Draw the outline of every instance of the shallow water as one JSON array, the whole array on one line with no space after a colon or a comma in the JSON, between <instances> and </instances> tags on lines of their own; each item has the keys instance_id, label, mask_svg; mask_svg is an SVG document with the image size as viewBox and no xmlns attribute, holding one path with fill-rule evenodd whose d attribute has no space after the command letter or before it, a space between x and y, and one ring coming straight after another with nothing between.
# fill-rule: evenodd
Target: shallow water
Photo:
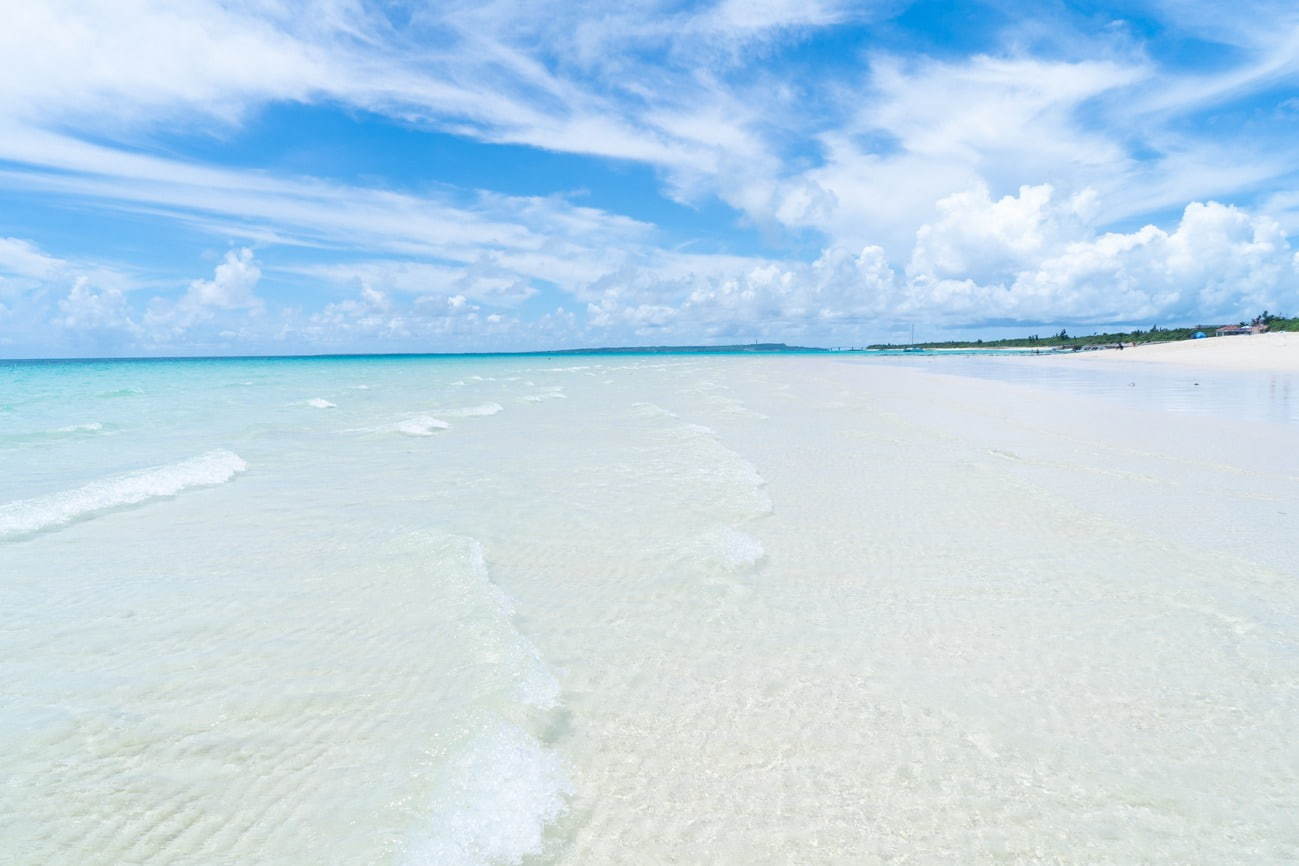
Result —
<instances>
[{"instance_id":1,"label":"shallow water","mask_svg":"<svg viewBox=\"0 0 1299 866\"><path fill-rule=\"evenodd\" d=\"M1276 862L1299 856L1294 810L1299 662L1293 526L1299 477L1286 427L1132 409L1071 397L1072 379L1053 390L945 377L817 357L401 358L49 363L0 367L0 761L0 861L22 863L449 863L1141 861Z\"/></svg>"},{"instance_id":2,"label":"shallow water","mask_svg":"<svg viewBox=\"0 0 1299 866\"><path fill-rule=\"evenodd\" d=\"M1242 372L1223 370L1197 370L1185 367L1137 361L1108 361L1104 364L1062 356L934 355L867 358L862 363L891 363L933 372L1060 389L1069 393L1097 397L1129 407L1207 415L1223 415L1276 423L1299 424L1299 375L1281 371Z\"/></svg>"}]
</instances>

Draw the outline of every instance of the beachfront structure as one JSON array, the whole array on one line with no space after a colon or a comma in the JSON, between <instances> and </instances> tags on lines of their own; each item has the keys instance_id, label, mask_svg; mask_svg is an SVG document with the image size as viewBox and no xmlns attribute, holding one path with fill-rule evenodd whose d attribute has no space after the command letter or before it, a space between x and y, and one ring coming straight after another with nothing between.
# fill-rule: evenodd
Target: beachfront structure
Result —
<instances>
[{"instance_id":1,"label":"beachfront structure","mask_svg":"<svg viewBox=\"0 0 1299 866\"><path fill-rule=\"evenodd\" d=\"M1260 323L1256 323L1249 325L1240 325L1232 324L1224 325L1215 329L1215 336L1238 335L1244 335L1262 333L1268 331L1268 326Z\"/></svg>"}]
</instances>

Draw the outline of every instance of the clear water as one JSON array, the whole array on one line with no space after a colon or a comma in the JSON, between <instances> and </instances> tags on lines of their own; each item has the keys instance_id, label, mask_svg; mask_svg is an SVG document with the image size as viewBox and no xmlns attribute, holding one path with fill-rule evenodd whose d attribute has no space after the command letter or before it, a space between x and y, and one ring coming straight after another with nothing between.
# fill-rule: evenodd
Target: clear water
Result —
<instances>
[{"instance_id":1,"label":"clear water","mask_svg":"<svg viewBox=\"0 0 1299 866\"><path fill-rule=\"evenodd\" d=\"M1116 361L1100 364L1057 356L962 354L943 355L933 354L899 354L888 358L876 357L861 359L862 363L893 363L931 372L988 379L1063 390L1070 393L1097 397L1127 406L1162 411L1236 417L1287 424L1299 423L1299 375L1288 372L1243 372L1216 370L1197 370L1171 365Z\"/></svg>"},{"instance_id":2,"label":"clear water","mask_svg":"<svg viewBox=\"0 0 1299 866\"><path fill-rule=\"evenodd\" d=\"M1299 512L1293 449L1267 425L1223 430L1194 415L1109 418L1093 432L1094 403L1060 403L1045 420L978 372L1011 368L969 366L957 380L823 357L367 358L11 364L0 368L0 863L343 863L442 864L685 862L1281 862L1299 856L1294 810L1299 662L1292 517Z\"/></svg>"},{"instance_id":3,"label":"clear water","mask_svg":"<svg viewBox=\"0 0 1299 866\"><path fill-rule=\"evenodd\" d=\"M611 558L606 544L635 550L617 566L644 580L694 544L704 557L697 568L725 575L745 569L754 542L733 528L767 507L750 468L710 434L642 401L689 364L636 360L597 365L534 359L380 359L371 358L14 364L5 368L0 424L0 558L4 581L0 762L14 792L0 811L4 852L24 862L398 862L443 863L512 862L545 849L544 830L560 816L573 789L568 762L550 747L567 714L555 673L518 625L522 615L498 574L543 583L566 580L563 560L530 570L517 564L527 551L552 547L563 557Z\"/></svg>"}]
</instances>

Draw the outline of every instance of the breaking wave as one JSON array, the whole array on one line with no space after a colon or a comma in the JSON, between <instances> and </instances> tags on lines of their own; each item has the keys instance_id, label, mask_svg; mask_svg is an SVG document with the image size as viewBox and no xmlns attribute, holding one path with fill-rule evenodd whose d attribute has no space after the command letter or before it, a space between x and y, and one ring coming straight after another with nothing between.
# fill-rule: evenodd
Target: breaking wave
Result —
<instances>
[{"instance_id":1,"label":"breaking wave","mask_svg":"<svg viewBox=\"0 0 1299 866\"><path fill-rule=\"evenodd\" d=\"M0 434L0 443L9 443L22 444L64 440L70 438L105 435L110 432L102 422L89 422L85 423L75 424L29 433Z\"/></svg>"},{"instance_id":2,"label":"breaking wave","mask_svg":"<svg viewBox=\"0 0 1299 866\"><path fill-rule=\"evenodd\" d=\"M447 413L445 413L453 417L470 417L489 416L494 415L502 411L504 407L498 403L493 402L489 402L480 405L453 410Z\"/></svg>"},{"instance_id":3,"label":"breaking wave","mask_svg":"<svg viewBox=\"0 0 1299 866\"><path fill-rule=\"evenodd\" d=\"M447 422L430 416L417 416L394 424L389 430L410 436L433 436L437 431L449 429L451 425Z\"/></svg>"},{"instance_id":4,"label":"breaking wave","mask_svg":"<svg viewBox=\"0 0 1299 866\"><path fill-rule=\"evenodd\" d=\"M99 422L91 422L87 423L70 425L58 428L51 432L58 434L72 434L88 432L97 432L103 430L104 425Z\"/></svg>"},{"instance_id":5,"label":"breaking wave","mask_svg":"<svg viewBox=\"0 0 1299 866\"><path fill-rule=\"evenodd\" d=\"M525 401L534 403L554 399L566 399L567 395L563 391L562 386L547 387L538 393L526 395L521 398Z\"/></svg>"},{"instance_id":6,"label":"breaking wave","mask_svg":"<svg viewBox=\"0 0 1299 866\"><path fill-rule=\"evenodd\" d=\"M62 526L113 508L138 504L153 499L173 496L187 489L225 483L247 468L246 461L228 450L217 450L179 462L98 480L72 490L6 504L0 507L0 539L19 537Z\"/></svg>"},{"instance_id":7,"label":"breaking wave","mask_svg":"<svg viewBox=\"0 0 1299 866\"><path fill-rule=\"evenodd\" d=\"M546 827L565 812L573 787L565 760L543 742L522 718L510 719L493 713L452 755L438 772L440 779L428 812L428 824L408 849L404 862L410 866L516 864L544 850ZM560 705L560 686L532 643L514 626L515 607L513 599L491 577L482 545L473 539L460 539L468 563L466 592L478 596L492 608L491 622L476 629L517 687L516 696L522 706L542 711L551 710Z\"/></svg>"},{"instance_id":8,"label":"breaking wave","mask_svg":"<svg viewBox=\"0 0 1299 866\"><path fill-rule=\"evenodd\" d=\"M412 866L515 864L544 850L545 828L566 810L566 798L573 790L563 759L519 726L504 722L477 735L448 767L449 774L431 813L432 833L411 848L405 861Z\"/></svg>"}]
</instances>

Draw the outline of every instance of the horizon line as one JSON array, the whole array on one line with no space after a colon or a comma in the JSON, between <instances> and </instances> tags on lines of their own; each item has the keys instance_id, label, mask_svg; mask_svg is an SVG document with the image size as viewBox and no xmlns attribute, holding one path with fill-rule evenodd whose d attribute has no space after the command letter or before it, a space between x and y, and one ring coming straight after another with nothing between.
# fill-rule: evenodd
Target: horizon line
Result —
<instances>
[{"instance_id":1,"label":"horizon line","mask_svg":"<svg viewBox=\"0 0 1299 866\"><path fill-rule=\"evenodd\" d=\"M352 358L486 357L513 356L517 357L595 353L622 354L685 351L696 353L717 352L830 352L834 347L806 346L794 346L783 343L756 342L740 344L708 345L698 344L674 345L614 346L512 351L508 350L453 352L338 352L270 354L192 355L71 356L59 357L0 357L0 363L148 361L169 360L278 360Z\"/></svg>"}]
</instances>

